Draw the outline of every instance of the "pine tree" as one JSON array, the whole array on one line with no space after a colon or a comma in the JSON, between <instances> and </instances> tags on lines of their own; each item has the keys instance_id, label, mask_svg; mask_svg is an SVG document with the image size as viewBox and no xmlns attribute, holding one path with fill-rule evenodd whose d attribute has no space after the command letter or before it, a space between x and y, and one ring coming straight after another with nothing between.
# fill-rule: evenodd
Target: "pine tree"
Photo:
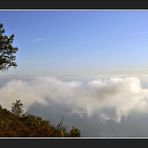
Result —
<instances>
[{"instance_id":1,"label":"pine tree","mask_svg":"<svg viewBox=\"0 0 148 148\"><path fill-rule=\"evenodd\" d=\"M3 29L3 24L0 24L0 70L8 70L8 68L13 67L11 66L16 67L17 65L15 61L16 57L14 54L16 53L18 49L17 47L13 47L12 43L13 43L14 38L14 34L13 34L9 37L6 35L4 35L5 31L4 27Z\"/></svg>"},{"instance_id":2,"label":"pine tree","mask_svg":"<svg viewBox=\"0 0 148 148\"><path fill-rule=\"evenodd\" d=\"M23 109L23 103L22 105L21 100L16 100L16 102L14 103L12 103L11 109L12 113L18 116L21 116L24 110Z\"/></svg>"}]
</instances>

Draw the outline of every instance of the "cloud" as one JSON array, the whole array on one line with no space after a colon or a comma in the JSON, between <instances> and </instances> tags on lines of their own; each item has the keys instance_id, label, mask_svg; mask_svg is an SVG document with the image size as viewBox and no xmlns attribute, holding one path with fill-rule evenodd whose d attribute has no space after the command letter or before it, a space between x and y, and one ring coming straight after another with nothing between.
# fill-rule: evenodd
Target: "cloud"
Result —
<instances>
[{"instance_id":1,"label":"cloud","mask_svg":"<svg viewBox=\"0 0 148 148\"><path fill-rule=\"evenodd\" d=\"M85 81L65 81L51 77L39 77L27 81L27 80L16 79L8 81L7 83L1 86L0 90L0 94L1 98L0 100L2 105L10 109L11 103L17 99L21 99L24 105L26 112L33 104L37 103L41 104L45 106L48 106L52 104L56 104L70 108L69 109L69 113L73 114L77 114L82 117L85 115L89 118L94 115L104 120L113 120L117 122L121 122L122 117L127 117L130 113L134 112L143 113L148 113L148 89L141 86L141 80L135 77L128 77L122 78L116 77L105 79L101 78L92 80Z\"/></svg>"},{"instance_id":2,"label":"cloud","mask_svg":"<svg viewBox=\"0 0 148 148\"><path fill-rule=\"evenodd\" d=\"M45 38L38 38L31 41L36 42L37 42L45 40Z\"/></svg>"}]
</instances>

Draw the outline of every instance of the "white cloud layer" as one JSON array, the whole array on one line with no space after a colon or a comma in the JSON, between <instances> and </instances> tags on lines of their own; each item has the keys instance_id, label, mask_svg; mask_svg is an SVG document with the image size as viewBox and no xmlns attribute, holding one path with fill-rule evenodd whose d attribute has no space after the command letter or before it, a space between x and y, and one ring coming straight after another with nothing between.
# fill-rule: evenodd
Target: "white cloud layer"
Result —
<instances>
[{"instance_id":1,"label":"white cloud layer","mask_svg":"<svg viewBox=\"0 0 148 148\"><path fill-rule=\"evenodd\" d=\"M38 77L40 78L35 78L28 81L19 79L11 80L9 81L0 88L0 99L1 105L9 109L10 109L12 101L13 103L17 99L21 99L23 103L26 110L35 103L39 103L44 105L48 105L54 103L63 105L67 106L71 108L71 113L75 113L81 116L84 114L86 114L90 117L95 114L100 118L107 120L114 120L120 122L122 118L127 116L133 112L148 113L148 89L141 86L141 80L135 77L131 77L119 78L117 77L105 79L102 78L94 80L90 80L86 82L80 81L65 81L51 77Z\"/></svg>"}]
</instances>

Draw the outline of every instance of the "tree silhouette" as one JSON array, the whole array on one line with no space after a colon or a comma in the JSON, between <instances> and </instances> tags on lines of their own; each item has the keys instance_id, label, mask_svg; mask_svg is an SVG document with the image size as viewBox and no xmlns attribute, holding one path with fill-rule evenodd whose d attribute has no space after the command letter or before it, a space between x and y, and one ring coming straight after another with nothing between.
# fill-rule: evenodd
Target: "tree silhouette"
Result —
<instances>
[{"instance_id":1,"label":"tree silhouette","mask_svg":"<svg viewBox=\"0 0 148 148\"><path fill-rule=\"evenodd\" d=\"M5 35L4 36L5 30L3 27L3 24L0 24L0 70L7 70L11 67L14 66L12 67L16 67L17 65L15 61L16 57L14 54L16 53L18 49L17 47L13 47L12 43L13 43L14 38L14 34L13 34L9 37Z\"/></svg>"},{"instance_id":2,"label":"tree silhouette","mask_svg":"<svg viewBox=\"0 0 148 148\"><path fill-rule=\"evenodd\" d=\"M16 102L11 104L13 105L11 106L12 110L11 108L12 113L18 116L22 116L20 115L22 114L24 110L22 109L23 107L23 103L22 105L21 100L16 100Z\"/></svg>"}]
</instances>

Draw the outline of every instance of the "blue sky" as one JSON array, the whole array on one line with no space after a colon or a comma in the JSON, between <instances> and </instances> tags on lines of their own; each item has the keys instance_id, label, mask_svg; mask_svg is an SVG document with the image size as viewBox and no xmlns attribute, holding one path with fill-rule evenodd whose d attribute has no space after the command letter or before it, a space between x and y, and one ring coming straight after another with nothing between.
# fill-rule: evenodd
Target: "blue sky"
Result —
<instances>
[{"instance_id":1,"label":"blue sky","mask_svg":"<svg viewBox=\"0 0 148 148\"><path fill-rule=\"evenodd\" d=\"M11 69L7 72L2 72L6 74L101 74L114 73L112 74L121 73L131 73L135 74L142 73L148 73L148 11L102 11L89 11L84 11L0 11L0 22L4 25L7 35L15 34L14 43L13 45L19 48L16 58L18 66L16 69Z\"/></svg>"}]
</instances>

